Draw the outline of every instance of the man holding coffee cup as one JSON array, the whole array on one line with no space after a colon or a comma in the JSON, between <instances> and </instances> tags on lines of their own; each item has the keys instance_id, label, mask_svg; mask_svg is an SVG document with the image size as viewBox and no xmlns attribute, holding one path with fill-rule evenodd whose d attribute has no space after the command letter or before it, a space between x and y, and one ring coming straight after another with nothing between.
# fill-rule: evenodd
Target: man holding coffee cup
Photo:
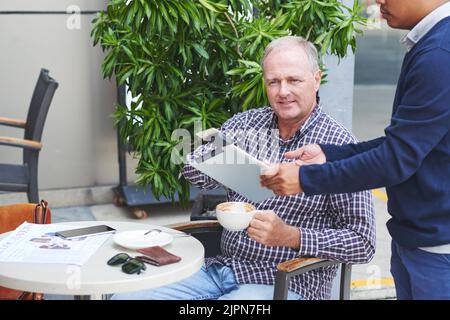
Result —
<instances>
[{"instance_id":1,"label":"man holding coffee cup","mask_svg":"<svg viewBox=\"0 0 450 320\"><path fill-rule=\"evenodd\" d=\"M256 208L247 229L240 231L223 230L221 242L222 255L207 259L204 266L198 273L178 283L150 290L114 296L118 299L257 299L272 299L276 265L281 262L301 256L312 256L352 263L367 263L373 256L375 249L375 232L373 208L371 194L367 192L308 197L301 193L290 197L275 196L259 203L254 203L232 190L228 190L229 202L248 203ZM258 159L274 163L288 161L284 156L286 152L295 150L303 145L313 143L327 143L340 145L356 141L351 133L322 111L317 95L321 80L316 49L313 44L300 37L287 36L271 42L266 49L262 63L265 84L270 107L254 109L235 115L220 128L222 135ZM309 272L290 280L288 299L325 299L330 297L331 283L336 273L336 267L329 267ZM202 189L212 189L220 187L219 183L188 164L183 169L184 177ZM202 158L214 148L213 142L200 147L187 157L187 163Z\"/></svg>"}]
</instances>

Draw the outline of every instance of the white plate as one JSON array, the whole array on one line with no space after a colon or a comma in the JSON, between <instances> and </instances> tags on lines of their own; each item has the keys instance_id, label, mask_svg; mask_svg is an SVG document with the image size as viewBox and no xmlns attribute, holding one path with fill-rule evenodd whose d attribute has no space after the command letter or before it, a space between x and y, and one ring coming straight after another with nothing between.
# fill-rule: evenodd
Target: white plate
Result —
<instances>
[{"instance_id":1,"label":"white plate","mask_svg":"<svg viewBox=\"0 0 450 320\"><path fill-rule=\"evenodd\" d=\"M126 248L135 250L152 246L163 246L168 244L172 242L173 236L167 233L163 232L152 232L146 235L144 234L149 231L148 230L137 230L121 232L115 234L113 238L114 242L119 245Z\"/></svg>"}]
</instances>

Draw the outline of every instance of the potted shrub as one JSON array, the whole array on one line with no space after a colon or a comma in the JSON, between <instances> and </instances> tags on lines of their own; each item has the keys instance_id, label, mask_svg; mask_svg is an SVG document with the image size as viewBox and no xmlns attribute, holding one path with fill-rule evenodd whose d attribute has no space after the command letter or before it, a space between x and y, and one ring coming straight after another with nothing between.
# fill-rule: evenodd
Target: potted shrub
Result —
<instances>
[{"instance_id":1,"label":"potted shrub","mask_svg":"<svg viewBox=\"0 0 450 320\"><path fill-rule=\"evenodd\" d=\"M120 135L131 148L139 160L136 170L138 183L151 186L152 193L158 198L163 195L171 200L178 193L181 204L187 204L189 197L189 183L178 176L182 165L171 161L172 150L181 142L170 135L175 129L184 128L193 133L195 121L201 123L202 129L219 126L234 113L267 105L264 89L260 60L267 44L274 38L290 34L302 36L316 44L322 57L327 54L345 58L349 46L354 51L356 47L355 35L365 23L365 19L359 15L360 8L357 0L352 7L348 7L338 0L300 0L294 1L272 0L182 0L178 1L162 0L112 0L105 11L98 13L93 22L92 37L95 45L100 45L107 53L102 65L103 77L115 77L118 85L126 84L135 100L129 107L118 105L114 114L117 124L121 122Z\"/></svg>"}]
</instances>

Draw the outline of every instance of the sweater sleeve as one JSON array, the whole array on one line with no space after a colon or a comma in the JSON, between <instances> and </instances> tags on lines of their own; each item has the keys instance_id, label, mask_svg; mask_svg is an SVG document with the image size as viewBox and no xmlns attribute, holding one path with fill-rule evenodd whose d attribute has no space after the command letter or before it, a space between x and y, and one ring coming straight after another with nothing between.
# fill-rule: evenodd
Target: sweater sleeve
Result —
<instances>
[{"instance_id":1,"label":"sweater sleeve","mask_svg":"<svg viewBox=\"0 0 450 320\"><path fill-rule=\"evenodd\" d=\"M409 178L417 171L425 157L432 151L449 131L450 123L450 87L447 80L450 75L450 53L442 49L434 49L415 58L411 63L410 69L402 84L405 90L392 116L391 123L385 130L386 139L376 147L364 152L345 159L320 165L302 166L299 171L301 186L307 195L346 192L352 192L400 184Z\"/></svg>"},{"instance_id":2,"label":"sweater sleeve","mask_svg":"<svg viewBox=\"0 0 450 320\"><path fill-rule=\"evenodd\" d=\"M325 154L327 161L335 161L351 157L359 153L365 152L378 146L385 140L385 137L382 137L368 141L362 142L343 145L342 146L329 144L319 144L322 150Z\"/></svg>"}]
</instances>

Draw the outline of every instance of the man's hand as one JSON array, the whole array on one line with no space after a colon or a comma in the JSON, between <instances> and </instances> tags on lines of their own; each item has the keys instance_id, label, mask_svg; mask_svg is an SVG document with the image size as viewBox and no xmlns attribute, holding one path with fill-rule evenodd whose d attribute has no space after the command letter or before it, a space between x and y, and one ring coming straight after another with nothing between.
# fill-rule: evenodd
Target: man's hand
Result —
<instances>
[{"instance_id":1,"label":"man's hand","mask_svg":"<svg viewBox=\"0 0 450 320\"><path fill-rule=\"evenodd\" d=\"M290 247L297 250L299 249L300 241L300 231L295 227L288 225L271 210L263 211L256 212L248 227L247 232L252 239L267 246L283 246Z\"/></svg>"},{"instance_id":2,"label":"man's hand","mask_svg":"<svg viewBox=\"0 0 450 320\"><path fill-rule=\"evenodd\" d=\"M299 178L299 171L300 165L293 163L283 163L279 164L272 164L270 169L265 172L260 176L260 180L261 186L268 188L274 191L275 194L280 195L292 195L303 192L300 185Z\"/></svg>"},{"instance_id":3,"label":"man's hand","mask_svg":"<svg viewBox=\"0 0 450 320\"><path fill-rule=\"evenodd\" d=\"M289 152L285 153L285 157L289 159L297 159L296 163L300 165L307 164L322 164L326 162L326 157L319 145L315 144L309 144L311 145L306 145L294 151Z\"/></svg>"}]
</instances>

